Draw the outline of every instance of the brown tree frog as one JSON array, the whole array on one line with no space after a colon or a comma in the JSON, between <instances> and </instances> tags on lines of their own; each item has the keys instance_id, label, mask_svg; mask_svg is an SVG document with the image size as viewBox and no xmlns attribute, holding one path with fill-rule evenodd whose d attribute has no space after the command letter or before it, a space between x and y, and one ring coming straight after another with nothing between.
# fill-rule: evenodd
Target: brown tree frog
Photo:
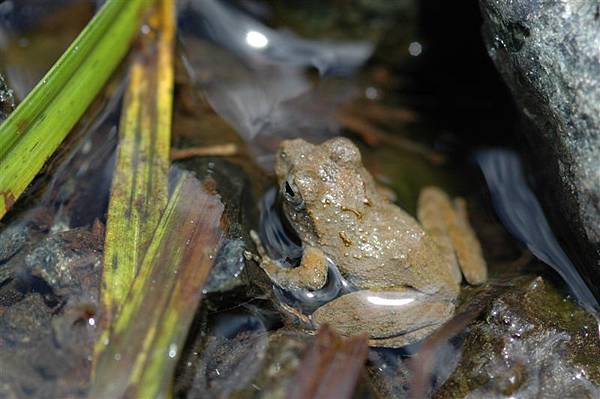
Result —
<instances>
[{"instance_id":1,"label":"brown tree frog","mask_svg":"<svg viewBox=\"0 0 600 399\"><path fill-rule=\"evenodd\" d=\"M309 318L316 325L327 323L343 335L355 335L368 331L371 346L399 347L418 341L432 332L453 315L462 276L471 284L482 284L487 278L487 269L479 243L467 219L465 201L460 199L453 201L439 188L429 187L422 190L418 204L418 221L384 196L376 186L373 178L362 164L360 152L352 142L344 138L334 138L317 146L300 139L282 141L277 154L275 170L282 198L282 212L303 242L303 257L298 267L286 268L269 258L255 234L259 256L253 256L274 283L285 289L302 289L319 290L327 281L327 257L336 265L344 279L355 289L319 307Z\"/></svg>"}]
</instances>

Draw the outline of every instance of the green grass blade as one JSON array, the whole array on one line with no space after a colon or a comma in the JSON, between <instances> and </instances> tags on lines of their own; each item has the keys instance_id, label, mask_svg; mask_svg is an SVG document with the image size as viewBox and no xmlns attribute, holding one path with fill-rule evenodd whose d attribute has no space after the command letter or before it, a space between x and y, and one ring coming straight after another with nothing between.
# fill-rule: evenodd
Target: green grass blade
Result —
<instances>
[{"instance_id":1,"label":"green grass blade","mask_svg":"<svg viewBox=\"0 0 600 399\"><path fill-rule=\"evenodd\" d=\"M82 115L128 50L130 41L138 29L143 10L152 4L153 0L108 0L74 42L40 82L0 127L0 218L4 215L33 179Z\"/></svg>"},{"instance_id":2,"label":"green grass blade","mask_svg":"<svg viewBox=\"0 0 600 399\"><path fill-rule=\"evenodd\" d=\"M97 361L90 397L122 397L125 392L131 397L163 397L167 395L173 375L174 366L201 297L201 290L212 265L212 258L221 238L220 221L224 207L216 195L207 193L193 176L184 174L179 180L159 223L146 253L139 273L130 292L129 296L117 318L108 344Z\"/></svg>"},{"instance_id":3,"label":"green grass blade","mask_svg":"<svg viewBox=\"0 0 600 399\"><path fill-rule=\"evenodd\" d=\"M133 58L128 89L124 100L116 165L112 184L104 251L103 288L101 294L104 324L109 327L126 298L137 274L146 249L168 200L168 186L169 152L172 118L174 61L175 5L172 0L162 0L159 7L149 18L150 32L142 37Z\"/></svg>"},{"instance_id":4,"label":"green grass blade","mask_svg":"<svg viewBox=\"0 0 600 399\"><path fill-rule=\"evenodd\" d=\"M98 41L105 32L124 6L125 2L114 1L106 3L48 72L44 78L37 84L28 96L28 100L24 102L17 112L13 113L2 127L2 134L0 134L0 159L4 157L20 136L35 120L47 103L51 101L79 67L92 50Z\"/></svg>"}]
</instances>

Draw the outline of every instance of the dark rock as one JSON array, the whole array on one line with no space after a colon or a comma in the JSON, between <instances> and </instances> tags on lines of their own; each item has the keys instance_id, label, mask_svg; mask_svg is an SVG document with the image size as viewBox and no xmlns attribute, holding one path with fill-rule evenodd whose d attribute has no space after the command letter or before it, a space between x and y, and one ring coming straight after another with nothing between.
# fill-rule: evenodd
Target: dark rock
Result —
<instances>
[{"instance_id":1,"label":"dark rock","mask_svg":"<svg viewBox=\"0 0 600 399\"><path fill-rule=\"evenodd\" d=\"M78 228L49 235L43 240L25 256L25 269L33 276L43 279L57 296L71 299L75 298L79 301L94 304L98 304L98 296L99 280L102 258L102 238L86 229Z\"/></svg>"},{"instance_id":2,"label":"dark rock","mask_svg":"<svg viewBox=\"0 0 600 399\"><path fill-rule=\"evenodd\" d=\"M462 357L455 371L436 394L435 398L476 397L513 397L526 398L549 397L598 397L600 393L600 352L596 320L555 288L552 284L541 278L523 277L516 281L514 286L493 301L483 320L472 325L464 341Z\"/></svg>"},{"instance_id":3,"label":"dark rock","mask_svg":"<svg viewBox=\"0 0 600 399\"><path fill-rule=\"evenodd\" d=\"M29 212L21 218L12 222L5 226L0 226L0 308L10 306L20 301L30 289L28 281L23 281L23 273L19 273L26 252L32 242L36 242L43 238L50 227L51 221L51 216L44 207Z\"/></svg>"},{"instance_id":4,"label":"dark rock","mask_svg":"<svg viewBox=\"0 0 600 399\"><path fill-rule=\"evenodd\" d=\"M96 225L93 229L80 228L58 232L47 232L44 224L35 223L32 218L9 224L0 234L0 254L5 260L5 264L0 263L0 348L0 397L83 397L89 379L91 351L94 343L95 325L94 315L96 311L100 282L100 268L102 257L102 228Z\"/></svg>"},{"instance_id":5,"label":"dark rock","mask_svg":"<svg viewBox=\"0 0 600 399\"><path fill-rule=\"evenodd\" d=\"M221 293L232 291L243 292L247 290L250 279L247 272L243 251L252 245L248 233L257 223L256 200L253 186L255 182L247 173L248 169L247 165L239 164L224 158L212 157L195 157L177 163L178 166L190 171L203 182L206 189L219 195L225 206L222 222L225 239L216 256L214 265L206 285L203 290L204 294Z\"/></svg>"},{"instance_id":6,"label":"dark rock","mask_svg":"<svg viewBox=\"0 0 600 399\"><path fill-rule=\"evenodd\" d=\"M569 247L571 254L580 265L587 265L581 271L594 288L597 298L600 293L600 227L600 65L600 27L598 3L593 1L491 0L479 0L484 22L483 31L489 53L512 92L523 117L523 129L531 148L528 157L539 180L547 184L539 190L546 209Z\"/></svg>"},{"instance_id":7,"label":"dark rock","mask_svg":"<svg viewBox=\"0 0 600 399\"><path fill-rule=\"evenodd\" d=\"M46 306L45 299L40 295L36 293L25 296L25 299L14 305L5 309L0 318L0 362L2 369L0 376L0 397L82 397L89 377L89 362L87 358L91 353L89 349L93 346L93 328L87 324L70 326L73 335L69 341L58 341L52 326L53 320L61 316L54 316L54 310ZM80 338L75 341L75 334Z\"/></svg>"},{"instance_id":8,"label":"dark rock","mask_svg":"<svg viewBox=\"0 0 600 399\"><path fill-rule=\"evenodd\" d=\"M188 398L212 397L219 398L223 397L242 398L255 397L284 398L286 387L301 361L302 356L310 341L310 337L302 333L280 330L274 333L263 331L243 332L231 338L220 336L211 336L207 338L205 346L202 351L191 388L187 394Z\"/></svg>"},{"instance_id":9,"label":"dark rock","mask_svg":"<svg viewBox=\"0 0 600 399\"><path fill-rule=\"evenodd\" d=\"M225 292L231 290L244 283L242 275L245 265L244 255L243 255L246 245L243 240L238 239L236 240L226 240L218 251L213 267L209 275L208 280L203 288L203 293L206 294L216 292Z\"/></svg>"}]
</instances>

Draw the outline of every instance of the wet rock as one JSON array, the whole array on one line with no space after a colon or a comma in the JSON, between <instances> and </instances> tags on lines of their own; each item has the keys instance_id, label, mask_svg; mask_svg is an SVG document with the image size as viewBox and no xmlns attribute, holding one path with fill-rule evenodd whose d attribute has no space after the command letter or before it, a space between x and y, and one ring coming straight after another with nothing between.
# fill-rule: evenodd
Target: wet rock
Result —
<instances>
[{"instance_id":1,"label":"wet rock","mask_svg":"<svg viewBox=\"0 0 600 399\"><path fill-rule=\"evenodd\" d=\"M80 301L96 304L98 300L99 277L101 268L102 256L102 238L86 229L79 228L51 234L43 240L25 256L25 267L32 276L43 279L57 296L62 297L76 298Z\"/></svg>"},{"instance_id":2,"label":"wet rock","mask_svg":"<svg viewBox=\"0 0 600 399\"><path fill-rule=\"evenodd\" d=\"M2 369L0 376L0 397L74 397L83 396L89 379L90 364L88 358L93 347L95 332L94 316L98 300L102 251L102 229L97 226L91 229L80 228L59 232L49 233L36 230L40 226L27 219L27 223L17 221L5 228L0 235L0 248L4 248L4 256L11 254L0 269L6 271L4 283L0 283L0 362ZM6 245L6 240L18 238L16 246ZM11 301L3 300L10 297Z\"/></svg>"},{"instance_id":3,"label":"wet rock","mask_svg":"<svg viewBox=\"0 0 600 399\"><path fill-rule=\"evenodd\" d=\"M47 306L45 299L40 294L34 293L29 295L23 300L13 306L6 308L0 317L0 362L2 369L0 376L0 397L10 397L72 397L83 396L89 370L88 353L93 341L88 340L83 347L81 339L69 342L57 342L52 326L55 310ZM93 332L89 325L71 326L75 335L91 337Z\"/></svg>"},{"instance_id":4,"label":"wet rock","mask_svg":"<svg viewBox=\"0 0 600 399\"><path fill-rule=\"evenodd\" d=\"M479 0L484 22L483 31L489 53L512 92L523 117L522 129L533 151L528 151L528 159L532 162L533 170L546 185L539 193L543 197L545 208L551 215L570 248L572 256L581 258L578 263L584 266L582 272L593 284L597 298L600 293L600 197L600 65L600 14L597 1L582 1Z\"/></svg>"},{"instance_id":5,"label":"wet rock","mask_svg":"<svg viewBox=\"0 0 600 399\"><path fill-rule=\"evenodd\" d=\"M9 88L4 79L0 73L0 123L5 120L15 107L15 103L13 91Z\"/></svg>"},{"instance_id":6,"label":"wet rock","mask_svg":"<svg viewBox=\"0 0 600 399\"><path fill-rule=\"evenodd\" d=\"M29 230L21 224L16 224L18 225L9 226L0 233L0 261L4 262L14 256L27 242Z\"/></svg>"},{"instance_id":7,"label":"wet rock","mask_svg":"<svg viewBox=\"0 0 600 399\"><path fill-rule=\"evenodd\" d=\"M0 308L12 305L23 299L25 295L30 289L28 282L21 280L22 274L19 274L21 261L12 259L22 256L29 244L29 243L38 241L45 235L50 227L51 221L51 217L46 209L41 208L30 212L24 217L14 221L6 226L0 228Z\"/></svg>"},{"instance_id":8,"label":"wet rock","mask_svg":"<svg viewBox=\"0 0 600 399\"><path fill-rule=\"evenodd\" d=\"M192 386L187 395L190 398L219 398L223 397L240 398L283 398L290 379L301 361L302 356L310 341L310 337L301 333L281 330L276 332L256 331L245 331L231 338L223 336L213 336L208 338L204 349L202 353Z\"/></svg>"},{"instance_id":9,"label":"wet rock","mask_svg":"<svg viewBox=\"0 0 600 399\"><path fill-rule=\"evenodd\" d=\"M225 292L233 289L243 283L241 276L245 266L245 262L243 254L246 247L244 240L226 240L217 253L214 264L209 276L208 280L203 289L204 294L219 292Z\"/></svg>"},{"instance_id":10,"label":"wet rock","mask_svg":"<svg viewBox=\"0 0 600 399\"><path fill-rule=\"evenodd\" d=\"M550 283L540 277L534 278L522 277L515 286L494 300L483 320L474 324L466 335L461 359L455 371L436 394L435 398L476 397L513 397L526 398L549 397L598 397L600 393L600 347L598 343L597 325L594 318L577 306L571 299L567 298Z\"/></svg>"},{"instance_id":11,"label":"wet rock","mask_svg":"<svg viewBox=\"0 0 600 399\"><path fill-rule=\"evenodd\" d=\"M47 209L40 208L29 213L5 226L0 226L0 264L5 264L14 256L25 247L27 243L39 240L41 236L45 234L51 226L52 218ZM0 272L0 283L2 280Z\"/></svg>"},{"instance_id":12,"label":"wet rock","mask_svg":"<svg viewBox=\"0 0 600 399\"><path fill-rule=\"evenodd\" d=\"M217 193L221 198L225 206L223 221L222 225L225 233L225 240L218 252L206 286L203 290L205 294L216 293L221 293L234 290L244 291L250 281L243 256L243 251L252 245L248 233L256 224L256 202L253 187L254 183L247 174L247 168L243 165L237 164L227 159L214 157L196 157L178 162L179 166L194 173L203 183L207 190Z\"/></svg>"}]
</instances>

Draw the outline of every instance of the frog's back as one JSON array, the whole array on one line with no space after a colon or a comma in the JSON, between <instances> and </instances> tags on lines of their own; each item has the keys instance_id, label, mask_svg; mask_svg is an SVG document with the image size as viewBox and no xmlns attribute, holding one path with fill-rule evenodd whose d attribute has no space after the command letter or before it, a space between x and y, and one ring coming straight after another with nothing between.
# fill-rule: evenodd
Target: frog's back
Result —
<instances>
[{"instance_id":1,"label":"frog's back","mask_svg":"<svg viewBox=\"0 0 600 399\"><path fill-rule=\"evenodd\" d=\"M293 193L290 197L301 202L285 202L285 213L304 244L322 249L336 264L346 279L359 289L385 289L403 286L411 287L427 292L434 292L447 285L453 291L455 284L436 246L414 218L380 194L371 175L362 164L360 150L346 138L335 138L316 146L299 139L282 142L277 158L276 172L280 186Z\"/></svg>"},{"instance_id":2,"label":"frog's back","mask_svg":"<svg viewBox=\"0 0 600 399\"><path fill-rule=\"evenodd\" d=\"M443 290L453 291L458 289L436 245L413 217L397 206L379 198L383 202L376 206L372 205L370 210L350 228L340 233L347 245L340 251L338 246L334 247L331 256L346 279L359 289L388 289L396 287L411 287L428 293Z\"/></svg>"}]
</instances>

